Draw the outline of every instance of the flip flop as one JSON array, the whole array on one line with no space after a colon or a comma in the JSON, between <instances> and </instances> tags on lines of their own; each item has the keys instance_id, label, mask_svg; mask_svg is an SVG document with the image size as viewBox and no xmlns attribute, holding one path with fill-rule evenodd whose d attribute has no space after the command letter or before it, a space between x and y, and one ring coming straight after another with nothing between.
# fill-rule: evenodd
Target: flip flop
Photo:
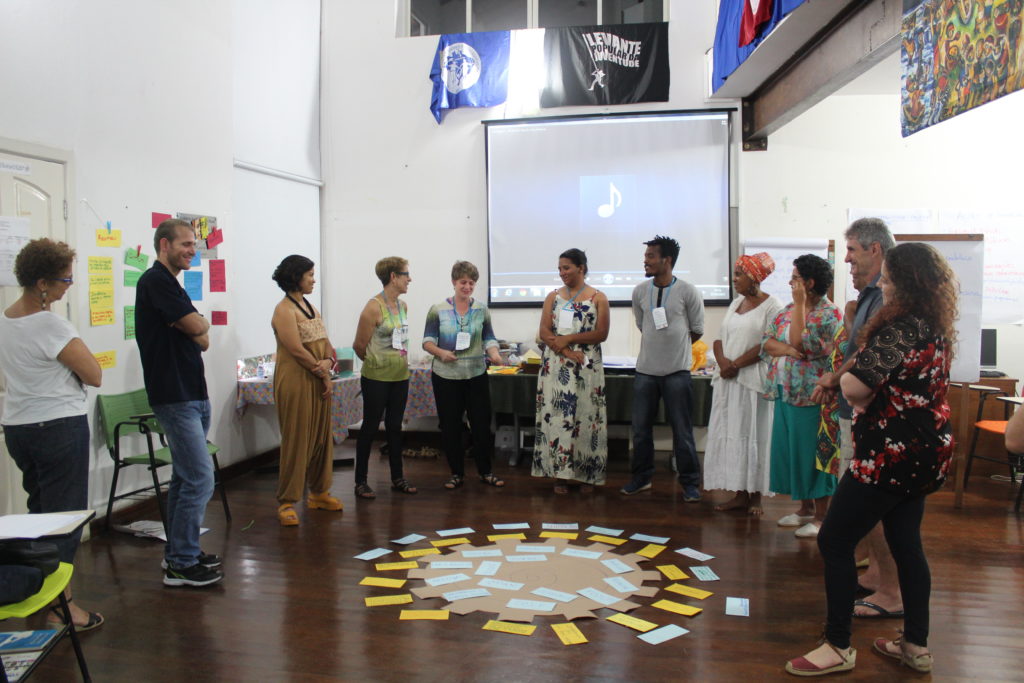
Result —
<instances>
[{"instance_id":1,"label":"flip flop","mask_svg":"<svg viewBox=\"0 0 1024 683\"><path fill-rule=\"evenodd\" d=\"M859 606L866 607L878 613L876 614L857 614L855 611L852 615L856 618L871 619L894 618L903 618L905 614L903 610L890 611L874 603L863 600L858 600L854 602L854 607Z\"/></svg>"}]
</instances>

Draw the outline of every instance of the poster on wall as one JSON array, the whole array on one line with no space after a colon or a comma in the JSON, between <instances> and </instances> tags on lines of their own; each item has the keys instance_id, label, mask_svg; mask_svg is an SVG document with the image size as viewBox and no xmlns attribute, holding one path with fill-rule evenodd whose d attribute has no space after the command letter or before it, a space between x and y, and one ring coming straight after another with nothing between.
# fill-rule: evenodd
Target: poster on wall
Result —
<instances>
[{"instance_id":1,"label":"poster on wall","mask_svg":"<svg viewBox=\"0 0 1024 683\"><path fill-rule=\"evenodd\" d=\"M984 234L984 260L981 325L1024 324L1024 230L1024 210L968 209L873 209L855 208L848 211L849 222L864 217L878 217L885 221L893 234Z\"/></svg>"},{"instance_id":2,"label":"poster on wall","mask_svg":"<svg viewBox=\"0 0 1024 683\"><path fill-rule=\"evenodd\" d=\"M217 217L199 214L183 213L176 213L176 218L191 223L195 231L197 240L197 252L202 261L217 258L217 252L216 245L223 241L222 232L217 228ZM212 236L213 245L209 244Z\"/></svg>"},{"instance_id":3,"label":"poster on wall","mask_svg":"<svg viewBox=\"0 0 1024 683\"><path fill-rule=\"evenodd\" d=\"M14 273L14 264L16 256L30 239L30 223L28 217L0 216L0 286L17 286L17 280Z\"/></svg>"},{"instance_id":4,"label":"poster on wall","mask_svg":"<svg viewBox=\"0 0 1024 683\"><path fill-rule=\"evenodd\" d=\"M901 124L903 137L1021 89L1024 85L1024 52L1021 33L1024 20L1020 0L904 0L901 59L902 75L901 102Z\"/></svg>"}]
</instances>

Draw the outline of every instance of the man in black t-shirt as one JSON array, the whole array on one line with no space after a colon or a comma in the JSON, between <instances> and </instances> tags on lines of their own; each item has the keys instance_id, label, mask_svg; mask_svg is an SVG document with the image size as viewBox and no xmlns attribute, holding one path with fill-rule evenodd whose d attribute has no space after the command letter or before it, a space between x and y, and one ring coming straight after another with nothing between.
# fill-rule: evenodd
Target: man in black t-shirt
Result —
<instances>
[{"instance_id":1,"label":"man in black t-shirt","mask_svg":"<svg viewBox=\"0 0 1024 683\"><path fill-rule=\"evenodd\" d=\"M209 429L211 409L205 380L202 354L209 346L209 323L197 311L176 278L180 271L189 269L196 252L196 239L192 224L173 218L158 225L154 238L157 261L138 279L136 296L136 339L140 352L146 389L151 407L165 433L172 455L172 474L166 501L166 519L167 543L164 550L164 585L201 587L213 584L223 579L220 557L202 553L199 544L199 533L206 507L214 488L213 462L207 448L206 436Z\"/></svg>"}]
</instances>

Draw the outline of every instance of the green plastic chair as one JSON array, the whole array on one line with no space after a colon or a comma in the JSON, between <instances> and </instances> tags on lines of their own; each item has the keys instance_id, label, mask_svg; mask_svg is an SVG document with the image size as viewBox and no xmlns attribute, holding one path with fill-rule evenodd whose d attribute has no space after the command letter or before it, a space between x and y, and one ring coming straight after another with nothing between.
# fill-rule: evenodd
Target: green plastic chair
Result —
<instances>
[{"instance_id":1,"label":"green plastic chair","mask_svg":"<svg viewBox=\"0 0 1024 683\"><path fill-rule=\"evenodd\" d=\"M55 644L66 634L70 637L83 679L86 683L91 680L72 619L67 601L63 592L69 582L73 572L73 565L61 562L55 571L45 578L41 589L34 595L20 602L0 606L0 620L11 618L25 618L46 608L55 598L59 599L65 625L59 630L57 635L47 644L42 653L22 676L21 681L26 680L35 668L49 653ZM0 659L0 679L7 681L6 672Z\"/></svg>"},{"instance_id":2,"label":"green plastic chair","mask_svg":"<svg viewBox=\"0 0 1024 683\"><path fill-rule=\"evenodd\" d=\"M120 394L102 395L97 396L100 419L108 450L114 462L114 467L104 527L109 528L114 501L130 497L149 490L155 490L162 523L166 534L167 530L165 505L160 495L161 484L157 469L172 464L171 450L166 444L163 430L150 408L145 388ZM121 469L135 465L147 466L152 475L153 485L140 488L124 494L117 494L117 484ZM207 440L207 449L213 459L215 474L215 483L218 488L227 521L232 520L217 456L220 448ZM125 456L121 449L121 436L136 434L144 435L147 449L145 453ZM154 444L154 435L158 437L158 443Z\"/></svg>"}]
</instances>

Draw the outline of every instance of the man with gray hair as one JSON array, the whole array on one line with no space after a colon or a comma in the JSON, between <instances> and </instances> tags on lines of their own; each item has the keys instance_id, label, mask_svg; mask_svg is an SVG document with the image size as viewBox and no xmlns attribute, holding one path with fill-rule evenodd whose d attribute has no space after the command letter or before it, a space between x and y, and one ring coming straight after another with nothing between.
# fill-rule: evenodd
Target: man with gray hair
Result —
<instances>
[{"instance_id":1,"label":"man with gray hair","mask_svg":"<svg viewBox=\"0 0 1024 683\"><path fill-rule=\"evenodd\" d=\"M856 220L845 230L846 248L845 262L849 264L853 285L859 291L852 323L848 323L849 339L845 362L836 372L823 374L811 399L822 401L838 390L840 377L854 366L860 330L882 307L882 293L878 285L885 253L896 244L885 221L878 218L868 217ZM856 601L853 616L865 618L903 617L902 600L895 563L889 549L880 523L869 534L858 548L858 557L865 553L870 562L869 569L861 576L859 588L869 593L865 599ZM852 409L840 392L838 396L841 452L840 477L848 467L853 454L852 431Z\"/></svg>"}]
</instances>

